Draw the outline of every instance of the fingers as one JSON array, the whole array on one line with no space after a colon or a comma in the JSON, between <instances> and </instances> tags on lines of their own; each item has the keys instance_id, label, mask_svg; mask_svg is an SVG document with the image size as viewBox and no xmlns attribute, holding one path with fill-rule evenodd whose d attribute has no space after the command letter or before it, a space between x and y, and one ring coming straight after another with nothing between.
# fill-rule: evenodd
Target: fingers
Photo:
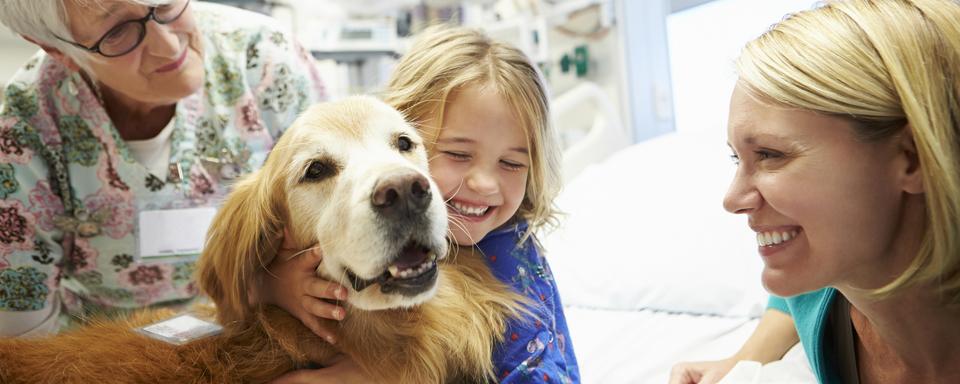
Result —
<instances>
[{"instance_id":1,"label":"fingers","mask_svg":"<svg viewBox=\"0 0 960 384\"><path fill-rule=\"evenodd\" d=\"M701 379L697 384L714 384L718 383L723 376L724 375L719 375L715 373L711 373L711 374L704 375Z\"/></svg>"},{"instance_id":2,"label":"fingers","mask_svg":"<svg viewBox=\"0 0 960 384\"><path fill-rule=\"evenodd\" d=\"M325 326L315 317L307 315L301 320L303 324L315 334L325 340L331 344L336 344L337 341L335 336L333 330L329 329Z\"/></svg>"},{"instance_id":3,"label":"fingers","mask_svg":"<svg viewBox=\"0 0 960 384\"><path fill-rule=\"evenodd\" d=\"M669 384L698 384L701 374L693 367L689 364L685 363L675 365L672 369L669 380Z\"/></svg>"},{"instance_id":4,"label":"fingers","mask_svg":"<svg viewBox=\"0 0 960 384\"><path fill-rule=\"evenodd\" d=\"M318 278L314 278L306 284L306 294L316 298L343 301L347 299L347 290L341 285Z\"/></svg>"},{"instance_id":5,"label":"fingers","mask_svg":"<svg viewBox=\"0 0 960 384\"><path fill-rule=\"evenodd\" d=\"M305 296L302 300L302 305L311 315L322 318L339 321L343 319L346 314L344 308L338 306L313 297Z\"/></svg>"}]
</instances>

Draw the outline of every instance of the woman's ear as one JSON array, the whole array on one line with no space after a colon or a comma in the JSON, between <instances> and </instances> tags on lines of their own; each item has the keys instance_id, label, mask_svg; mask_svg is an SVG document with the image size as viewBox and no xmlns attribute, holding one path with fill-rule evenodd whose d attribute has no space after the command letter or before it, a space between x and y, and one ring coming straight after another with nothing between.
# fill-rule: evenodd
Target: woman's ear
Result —
<instances>
[{"instance_id":1,"label":"woman's ear","mask_svg":"<svg viewBox=\"0 0 960 384\"><path fill-rule=\"evenodd\" d=\"M197 264L197 280L202 290L216 303L220 323L249 319L256 301L256 293L259 288L259 276L276 254L282 234L282 213L274 193L280 193L267 180L263 171L256 171L238 183L218 211L208 232L204 249Z\"/></svg>"},{"instance_id":2,"label":"woman's ear","mask_svg":"<svg viewBox=\"0 0 960 384\"><path fill-rule=\"evenodd\" d=\"M899 171L902 185L901 188L906 192L912 194L920 194L924 193L924 189L922 167L913 134L912 127L908 124L902 131L899 136L897 146L898 153L903 159L902 165Z\"/></svg>"},{"instance_id":3,"label":"woman's ear","mask_svg":"<svg viewBox=\"0 0 960 384\"><path fill-rule=\"evenodd\" d=\"M50 56L62 64L71 71L75 72L81 70L81 68L75 60L58 49L48 45L41 43L30 37L24 35L20 35L26 40L38 46Z\"/></svg>"}]
</instances>

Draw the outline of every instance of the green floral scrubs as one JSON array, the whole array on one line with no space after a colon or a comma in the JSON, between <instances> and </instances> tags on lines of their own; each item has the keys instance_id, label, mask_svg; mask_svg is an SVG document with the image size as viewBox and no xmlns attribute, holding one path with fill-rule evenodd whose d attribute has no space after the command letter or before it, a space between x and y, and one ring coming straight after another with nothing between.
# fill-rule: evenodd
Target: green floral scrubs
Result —
<instances>
[{"instance_id":1,"label":"green floral scrubs","mask_svg":"<svg viewBox=\"0 0 960 384\"><path fill-rule=\"evenodd\" d=\"M133 158L95 94L78 74L70 71L40 51L15 75L5 90L6 102L0 109L0 235L0 321L6 312L57 311L62 307L76 316L83 308L122 309L190 299L198 293L191 277L195 255L182 255L162 261L142 261L137 255L137 211L215 205L235 177L260 166L277 138L308 105L325 98L323 85L308 53L266 16L220 5L195 2L190 5L203 36L205 83L198 92L180 101L176 107L168 178L155 176Z\"/></svg>"}]
</instances>

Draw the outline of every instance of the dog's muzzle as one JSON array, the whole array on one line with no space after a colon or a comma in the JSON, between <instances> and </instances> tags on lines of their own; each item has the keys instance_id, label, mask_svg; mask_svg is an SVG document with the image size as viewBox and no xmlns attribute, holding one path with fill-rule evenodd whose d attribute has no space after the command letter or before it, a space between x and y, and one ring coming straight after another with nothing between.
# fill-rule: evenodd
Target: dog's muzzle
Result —
<instances>
[{"instance_id":1,"label":"dog's muzzle","mask_svg":"<svg viewBox=\"0 0 960 384\"><path fill-rule=\"evenodd\" d=\"M347 270L347 275L352 287L358 292L363 290L374 284L379 284L381 292L385 294L397 293L402 295L413 296L420 294L430 288L436 280L438 275L437 254L433 249L423 246L415 242L411 242L406 245L382 274L372 279L363 279L357 276L351 271Z\"/></svg>"}]
</instances>

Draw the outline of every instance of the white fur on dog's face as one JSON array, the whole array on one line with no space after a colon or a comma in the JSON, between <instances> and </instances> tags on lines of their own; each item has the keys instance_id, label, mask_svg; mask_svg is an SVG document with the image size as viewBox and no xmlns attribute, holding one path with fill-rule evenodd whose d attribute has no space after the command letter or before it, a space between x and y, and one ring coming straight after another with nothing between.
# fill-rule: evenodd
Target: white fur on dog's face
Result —
<instances>
[{"instance_id":1,"label":"white fur on dog's face","mask_svg":"<svg viewBox=\"0 0 960 384\"><path fill-rule=\"evenodd\" d=\"M443 259L447 250L447 221L445 208L437 187L429 177L426 153L421 138L396 110L373 98L355 97L330 106L322 105L306 112L285 134L285 146L291 151L285 180L286 199L289 215L288 228L295 240L305 247L317 242L323 255L318 271L321 277L341 284L350 290L349 303L361 309L370 310L412 306L432 297L436 290L438 268L432 258ZM359 280L367 280L370 285L357 291L354 287ZM420 204L403 205L405 197ZM426 262L416 262L426 256ZM395 206L383 202L394 201ZM400 209L414 206L420 208Z\"/></svg>"}]
</instances>

